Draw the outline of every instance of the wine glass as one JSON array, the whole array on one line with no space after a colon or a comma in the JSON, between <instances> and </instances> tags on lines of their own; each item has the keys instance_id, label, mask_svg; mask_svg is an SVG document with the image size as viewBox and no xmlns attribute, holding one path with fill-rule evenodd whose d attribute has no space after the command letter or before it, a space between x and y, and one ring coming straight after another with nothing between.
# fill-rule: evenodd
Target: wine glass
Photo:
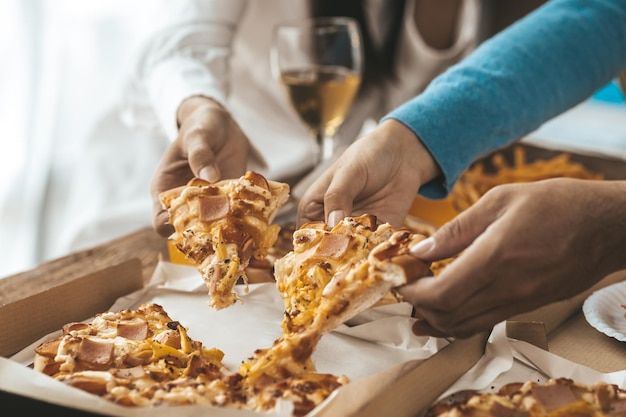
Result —
<instances>
[{"instance_id":1,"label":"wine glass","mask_svg":"<svg viewBox=\"0 0 626 417\"><path fill-rule=\"evenodd\" d=\"M293 108L309 129L317 144L315 151L315 166L331 158L333 153L333 138L349 111L360 84L363 64L363 56L361 38L357 24L354 19L343 17L322 17L280 23L275 28L271 56L272 71L283 87Z\"/></svg>"}]
</instances>

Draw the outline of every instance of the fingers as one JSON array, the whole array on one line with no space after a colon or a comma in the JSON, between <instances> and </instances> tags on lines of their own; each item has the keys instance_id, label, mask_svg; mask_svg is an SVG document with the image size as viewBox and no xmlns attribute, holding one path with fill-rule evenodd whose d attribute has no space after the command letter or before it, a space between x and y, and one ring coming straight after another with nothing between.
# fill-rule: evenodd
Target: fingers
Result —
<instances>
[{"instance_id":1,"label":"fingers","mask_svg":"<svg viewBox=\"0 0 626 417\"><path fill-rule=\"evenodd\" d=\"M198 129L187 132L184 139L186 143L188 164L195 177L197 177L213 183L219 181L221 173L216 161L216 157L209 143L206 139L207 132Z\"/></svg>"},{"instance_id":2,"label":"fingers","mask_svg":"<svg viewBox=\"0 0 626 417\"><path fill-rule=\"evenodd\" d=\"M339 223L343 218L352 214L353 210L353 202L362 190L363 186L362 180L363 176L355 175L354 171L350 169L345 169L342 165L334 174L324 196L324 208L325 218L329 226L333 227Z\"/></svg>"},{"instance_id":3,"label":"fingers","mask_svg":"<svg viewBox=\"0 0 626 417\"><path fill-rule=\"evenodd\" d=\"M521 295L515 293L505 285L498 287L483 286L468 290L473 292L468 296L456 296L465 289L454 287L449 287L433 296L433 300L429 303L416 302L416 295L421 291L427 291L422 287L411 285L411 291L400 290L399 292L407 302L414 304L417 316L421 319L421 323L416 323L413 328L414 333L418 335L427 335L439 337L450 336L463 338L468 337L478 332L491 329L494 325L516 314L527 311L536 305L530 305L523 299L517 299ZM439 278L422 278L416 282L421 283L427 280L432 280L431 288L444 283L440 274ZM541 302L538 298L533 301L538 307Z\"/></svg>"},{"instance_id":4,"label":"fingers","mask_svg":"<svg viewBox=\"0 0 626 417\"><path fill-rule=\"evenodd\" d=\"M430 237L419 242L410 249L410 253L417 258L427 261L432 261L439 260L451 257L459 253L472 244L476 238L482 234L486 229L497 217L498 212L493 205L486 201L481 204L481 202L463 212L440 228Z\"/></svg>"},{"instance_id":5,"label":"fingers","mask_svg":"<svg viewBox=\"0 0 626 417\"><path fill-rule=\"evenodd\" d=\"M336 225L344 218L352 214L353 206L353 201L360 190L357 178L351 165L346 165L341 158L319 177L305 192L300 201L298 211L298 227L306 222L324 220L332 227Z\"/></svg>"},{"instance_id":6,"label":"fingers","mask_svg":"<svg viewBox=\"0 0 626 417\"><path fill-rule=\"evenodd\" d=\"M163 209L159 201L153 201L153 227L158 234L163 237L169 237L173 232L174 234L174 229L172 225L168 223L169 221L169 215L167 211Z\"/></svg>"},{"instance_id":7,"label":"fingers","mask_svg":"<svg viewBox=\"0 0 626 417\"><path fill-rule=\"evenodd\" d=\"M161 193L187 183L194 177L199 177L211 182L219 181L220 173L219 169L213 162L215 157L209 146L205 144L200 132L187 133L186 138L179 137L166 149L152 179L151 188L153 207L152 223L155 230L159 235L166 237L173 233L173 227L168 224L169 216L162 206L159 197Z\"/></svg>"},{"instance_id":8,"label":"fingers","mask_svg":"<svg viewBox=\"0 0 626 417\"><path fill-rule=\"evenodd\" d=\"M296 227L300 227L304 224L310 222L324 220L324 209L323 200L325 191L330 181L331 175L329 175L329 171L326 171L304 192L298 204Z\"/></svg>"}]
</instances>

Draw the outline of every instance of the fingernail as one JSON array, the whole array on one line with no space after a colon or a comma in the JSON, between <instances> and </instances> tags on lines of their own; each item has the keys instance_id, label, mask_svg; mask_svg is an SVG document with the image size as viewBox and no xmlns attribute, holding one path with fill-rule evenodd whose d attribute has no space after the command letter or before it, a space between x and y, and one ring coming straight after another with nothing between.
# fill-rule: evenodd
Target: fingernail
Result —
<instances>
[{"instance_id":1,"label":"fingernail","mask_svg":"<svg viewBox=\"0 0 626 417\"><path fill-rule=\"evenodd\" d=\"M429 251L434 247L435 242L433 238L430 237L420 241L409 249L410 254L416 257L424 256Z\"/></svg>"},{"instance_id":2,"label":"fingernail","mask_svg":"<svg viewBox=\"0 0 626 417\"><path fill-rule=\"evenodd\" d=\"M217 182L219 179L219 173L215 166L211 165L204 167L199 171L199 177L204 180L208 181L212 183Z\"/></svg>"},{"instance_id":3,"label":"fingernail","mask_svg":"<svg viewBox=\"0 0 626 417\"><path fill-rule=\"evenodd\" d=\"M335 226L345 218L345 214L343 210L335 210L330 213L328 217L328 225L332 227L334 227Z\"/></svg>"}]
</instances>

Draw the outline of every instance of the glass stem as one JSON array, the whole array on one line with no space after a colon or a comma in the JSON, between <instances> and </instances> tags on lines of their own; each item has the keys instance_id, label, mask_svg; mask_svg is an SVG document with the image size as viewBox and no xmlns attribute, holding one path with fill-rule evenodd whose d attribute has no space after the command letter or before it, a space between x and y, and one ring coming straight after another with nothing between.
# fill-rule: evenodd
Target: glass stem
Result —
<instances>
[{"instance_id":1,"label":"glass stem","mask_svg":"<svg viewBox=\"0 0 626 417\"><path fill-rule=\"evenodd\" d=\"M318 148L316 158L316 164L318 165L323 162L329 159L333 156L333 146L334 144L332 136L326 136L323 132L319 132L316 136L316 140L318 144Z\"/></svg>"}]
</instances>

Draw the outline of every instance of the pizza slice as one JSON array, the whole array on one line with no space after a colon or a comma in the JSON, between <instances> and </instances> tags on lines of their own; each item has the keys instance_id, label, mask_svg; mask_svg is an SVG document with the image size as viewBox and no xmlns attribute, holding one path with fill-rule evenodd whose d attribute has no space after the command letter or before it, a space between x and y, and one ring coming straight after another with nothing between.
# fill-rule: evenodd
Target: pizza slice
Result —
<instances>
[{"instance_id":1,"label":"pizza slice","mask_svg":"<svg viewBox=\"0 0 626 417\"><path fill-rule=\"evenodd\" d=\"M456 401L449 402L444 400L431 406L427 413L427 417L500 417L504 416L521 417L626 417L626 391L613 384L602 382L598 382L592 385L587 385L568 378L554 378L542 383L534 381L506 384L495 393L471 393Z\"/></svg>"},{"instance_id":2,"label":"pizza slice","mask_svg":"<svg viewBox=\"0 0 626 417\"><path fill-rule=\"evenodd\" d=\"M148 302L133 310L110 311L99 314L89 322L69 323L63 327L63 334L58 338L44 342L35 348L34 369L68 385L127 407L172 406L195 404L265 412L275 411L280 399L293 403L293 417L304 416L320 404L336 389L347 382L345 378L312 372L251 384L245 382L245 377L228 369L222 362L224 353L216 348L205 348L201 342L191 339L185 327L170 318L161 305Z\"/></svg>"},{"instance_id":3,"label":"pizza slice","mask_svg":"<svg viewBox=\"0 0 626 417\"><path fill-rule=\"evenodd\" d=\"M209 349L189 337L186 330L179 322L172 320L159 304L143 304L138 309L98 314L91 322L70 323L64 326L62 337L39 344L35 351L34 369L76 388L89 392L121 405L130 406L201 404L238 407L242 406L238 393L234 390L241 378L222 365L223 352L218 349Z\"/></svg>"},{"instance_id":4,"label":"pizza slice","mask_svg":"<svg viewBox=\"0 0 626 417\"><path fill-rule=\"evenodd\" d=\"M195 178L186 185L161 193L160 198L163 206L169 213L170 222L174 227L174 232L170 238L178 249L198 268L207 286L210 297L209 305L217 309L222 309L235 303L239 299L232 289L239 279L247 284L246 268L253 257L263 259L278 237L280 226L271 222L289 197L289 185L282 183L269 181L260 174L250 171L240 178L211 183Z\"/></svg>"},{"instance_id":5,"label":"pizza slice","mask_svg":"<svg viewBox=\"0 0 626 417\"><path fill-rule=\"evenodd\" d=\"M403 228L399 229L387 224L378 224L375 215L364 215L359 217L347 217L332 229L322 222L307 223L295 231L293 236L294 250L275 262L275 275L278 288L285 302L285 311L282 324L283 333L270 348L257 350L251 358L242 364L240 372L249 384L258 381L263 384L270 380L300 375L316 371L311 357L321 337L326 333L372 306L396 287L406 284L410 278L431 275L427 264L409 255L409 247L425 237Z\"/></svg>"},{"instance_id":6,"label":"pizza slice","mask_svg":"<svg viewBox=\"0 0 626 417\"><path fill-rule=\"evenodd\" d=\"M283 323L283 335L268 349L259 349L233 373L222 364L223 353L217 349L207 349L198 341L192 340L183 326L169 317L162 307L156 304L145 304L136 310L102 313L88 323L72 323L64 326L62 337L44 343L36 348L34 368L70 385L126 406L147 406L201 404L260 411L273 411L281 399L294 404L294 416L303 416L316 407L337 389L350 381L345 376L317 373L312 358L316 345L324 334L375 303L392 289L407 282L408 278L429 274L428 266L406 254L410 245L423 237L403 229L396 229L387 224L379 225L373 215L346 219L332 229L321 223L309 223L294 233L294 250L277 261L277 282L285 301L286 314Z\"/></svg>"}]
</instances>

